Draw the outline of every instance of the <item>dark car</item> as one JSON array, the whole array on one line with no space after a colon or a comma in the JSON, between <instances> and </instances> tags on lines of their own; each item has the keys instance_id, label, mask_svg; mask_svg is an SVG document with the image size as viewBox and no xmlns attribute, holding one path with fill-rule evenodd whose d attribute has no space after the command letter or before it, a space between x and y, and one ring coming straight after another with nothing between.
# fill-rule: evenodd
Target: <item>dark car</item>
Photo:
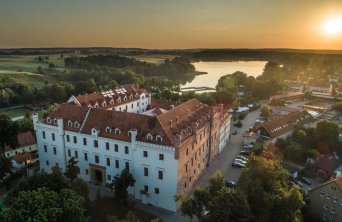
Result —
<instances>
[{"instance_id":1,"label":"dark car","mask_svg":"<svg viewBox=\"0 0 342 222\"><path fill-rule=\"evenodd\" d=\"M248 156L252 154L252 152L247 150L241 150L240 153L242 155Z\"/></svg>"},{"instance_id":2,"label":"dark car","mask_svg":"<svg viewBox=\"0 0 342 222\"><path fill-rule=\"evenodd\" d=\"M303 182L308 185L311 185L311 182L305 177L300 177L299 179Z\"/></svg>"},{"instance_id":3,"label":"dark car","mask_svg":"<svg viewBox=\"0 0 342 222\"><path fill-rule=\"evenodd\" d=\"M236 185L234 181L226 181L225 184L227 187L235 187Z\"/></svg>"}]
</instances>

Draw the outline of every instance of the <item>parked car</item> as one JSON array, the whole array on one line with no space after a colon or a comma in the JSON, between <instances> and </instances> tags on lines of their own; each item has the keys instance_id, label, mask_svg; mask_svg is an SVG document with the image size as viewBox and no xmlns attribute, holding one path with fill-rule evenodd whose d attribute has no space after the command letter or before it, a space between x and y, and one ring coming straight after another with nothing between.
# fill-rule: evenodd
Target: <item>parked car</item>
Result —
<instances>
[{"instance_id":1,"label":"parked car","mask_svg":"<svg viewBox=\"0 0 342 222\"><path fill-rule=\"evenodd\" d=\"M236 185L234 181L225 181L225 185L228 187L235 187Z\"/></svg>"},{"instance_id":2,"label":"parked car","mask_svg":"<svg viewBox=\"0 0 342 222\"><path fill-rule=\"evenodd\" d=\"M244 145L244 149L253 149L254 145L253 147L253 144L247 144L249 145Z\"/></svg>"},{"instance_id":3,"label":"parked car","mask_svg":"<svg viewBox=\"0 0 342 222\"><path fill-rule=\"evenodd\" d=\"M235 159L240 159L245 161L249 161L247 160L249 159L243 156L236 156Z\"/></svg>"},{"instance_id":4,"label":"parked car","mask_svg":"<svg viewBox=\"0 0 342 222\"><path fill-rule=\"evenodd\" d=\"M311 182L305 177L300 177L299 179L303 182L308 185L311 185Z\"/></svg>"},{"instance_id":5,"label":"parked car","mask_svg":"<svg viewBox=\"0 0 342 222\"><path fill-rule=\"evenodd\" d=\"M239 162L243 164L246 164L248 162L240 159L235 158L234 161L235 162Z\"/></svg>"},{"instance_id":6,"label":"parked car","mask_svg":"<svg viewBox=\"0 0 342 222\"><path fill-rule=\"evenodd\" d=\"M244 168L247 167L243 164L239 162L234 161L232 165L234 167Z\"/></svg>"},{"instance_id":7,"label":"parked car","mask_svg":"<svg viewBox=\"0 0 342 222\"><path fill-rule=\"evenodd\" d=\"M241 150L240 153L242 155L248 156L252 154L252 152L250 151L245 150Z\"/></svg>"}]
</instances>

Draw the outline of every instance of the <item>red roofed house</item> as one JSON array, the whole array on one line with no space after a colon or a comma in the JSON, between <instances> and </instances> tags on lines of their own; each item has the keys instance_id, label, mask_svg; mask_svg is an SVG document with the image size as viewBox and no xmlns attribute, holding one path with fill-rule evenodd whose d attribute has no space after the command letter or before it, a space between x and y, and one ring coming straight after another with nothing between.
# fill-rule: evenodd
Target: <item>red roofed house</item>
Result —
<instances>
[{"instance_id":1,"label":"red roofed house","mask_svg":"<svg viewBox=\"0 0 342 222\"><path fill-rule=\"evenodd\" d=\"M326 221L337 222L342 221L342 177L328 181L309 191L308 196L310 200L310 206L311 212L319 217L322 221Z\"/></svg>"},{"instance_id":2,"label":"red roofed house","mask_svg":"<svg viewBox=\"0 0 342 222\"><path fill-rule=\"evenodd\" d=\"M256 130L260 137L265 139L269 139L273 141L271 142L276 142L277 137L278 138L285 138L291 134L295 126L298 125L296 126L306 127L314 123L314 119L307 111L303 110L298 112L289 114L290 115L284 116L279 118L271 119L263 123L256 126Z\"/></svg>"},{"instance_id":3,"label":"red roofed house","mask_svg":"<svg viewBox=\"0 0 342 222\"><path fill-rule=\"evenodd\" d=\"M110 183L114 177L120 174L122 170L128 168L136 180L135 186L128 189L130 194L144 203L155 205L175 212L178 207L173 197L178 193L191 191L194 185L211 162L222 150L226 145L229 139L230 123L230 114L220 105L210 107L195 99L185 102L177 105L162 107L155 106L146 112L139 108L138 113L127 108L127 112L121 112L116 108L112 110L76 104L63 104L52 113L45 120L39 121L37 115L33 115L34 127L37 137L40 160L40 168L51 173L51 168L58 164L64 171L67 161L72 157L76 157L80 169L80 176L83 180L98 184ZM148 101L140 99L139 104L143 100L145 105Z\"/></svg>"},{"instance_id":4,"label":"red roofed house","mask_svg":"<svg viewBox=\"0 0 342 222\"><path fill-rule=\"evenodd\" d=\"M10 159L16 160L16 162L24 165L28 164L32 162L36 162L38 160L37 155L38 150L37 148L37 144L34 135L30 132L26 132L22 133L19 133L17 137L18 139L18 147L14 148L7 146L6 145L4 153L7 158L12 158ZM33 160L32 158L33 155Z\"/></svg>"}]
</instances>

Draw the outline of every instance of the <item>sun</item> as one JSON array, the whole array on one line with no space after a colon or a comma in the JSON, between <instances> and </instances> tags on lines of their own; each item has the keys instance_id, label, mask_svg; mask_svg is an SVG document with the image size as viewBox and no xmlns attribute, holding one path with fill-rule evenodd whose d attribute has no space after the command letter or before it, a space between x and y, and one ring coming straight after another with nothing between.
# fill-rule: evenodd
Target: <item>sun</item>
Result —
<instances>
[{"instance_id":1,"label":"sun","mask_svg":"<svg viewBox=\"0 0 342 222\"><path fill-rule=\"evenodd\" d=\"M325 23L324 28L325 33L329 35L337 35L342 33L342 21L341 17L335 17L331 18Z\"/></svg>"}]
</instances>

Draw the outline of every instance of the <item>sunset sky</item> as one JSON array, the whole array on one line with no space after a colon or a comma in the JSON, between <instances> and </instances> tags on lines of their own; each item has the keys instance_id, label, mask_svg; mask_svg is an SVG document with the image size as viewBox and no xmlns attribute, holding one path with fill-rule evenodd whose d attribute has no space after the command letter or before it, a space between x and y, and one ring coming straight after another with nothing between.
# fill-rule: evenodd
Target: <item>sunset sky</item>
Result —
<instances>
[{"instance_id":1,"label":"sunset sky","mask_svg":"<svg viewBox=\"0 0 342 222\"><path fill-rule=\"evenodd\" d=\"M152 48L280 48L323 49L342 49L342 0L23 0L0 0L0 48L25 47L84 47L95 46Z\"/></svg>"}]
</instances>

